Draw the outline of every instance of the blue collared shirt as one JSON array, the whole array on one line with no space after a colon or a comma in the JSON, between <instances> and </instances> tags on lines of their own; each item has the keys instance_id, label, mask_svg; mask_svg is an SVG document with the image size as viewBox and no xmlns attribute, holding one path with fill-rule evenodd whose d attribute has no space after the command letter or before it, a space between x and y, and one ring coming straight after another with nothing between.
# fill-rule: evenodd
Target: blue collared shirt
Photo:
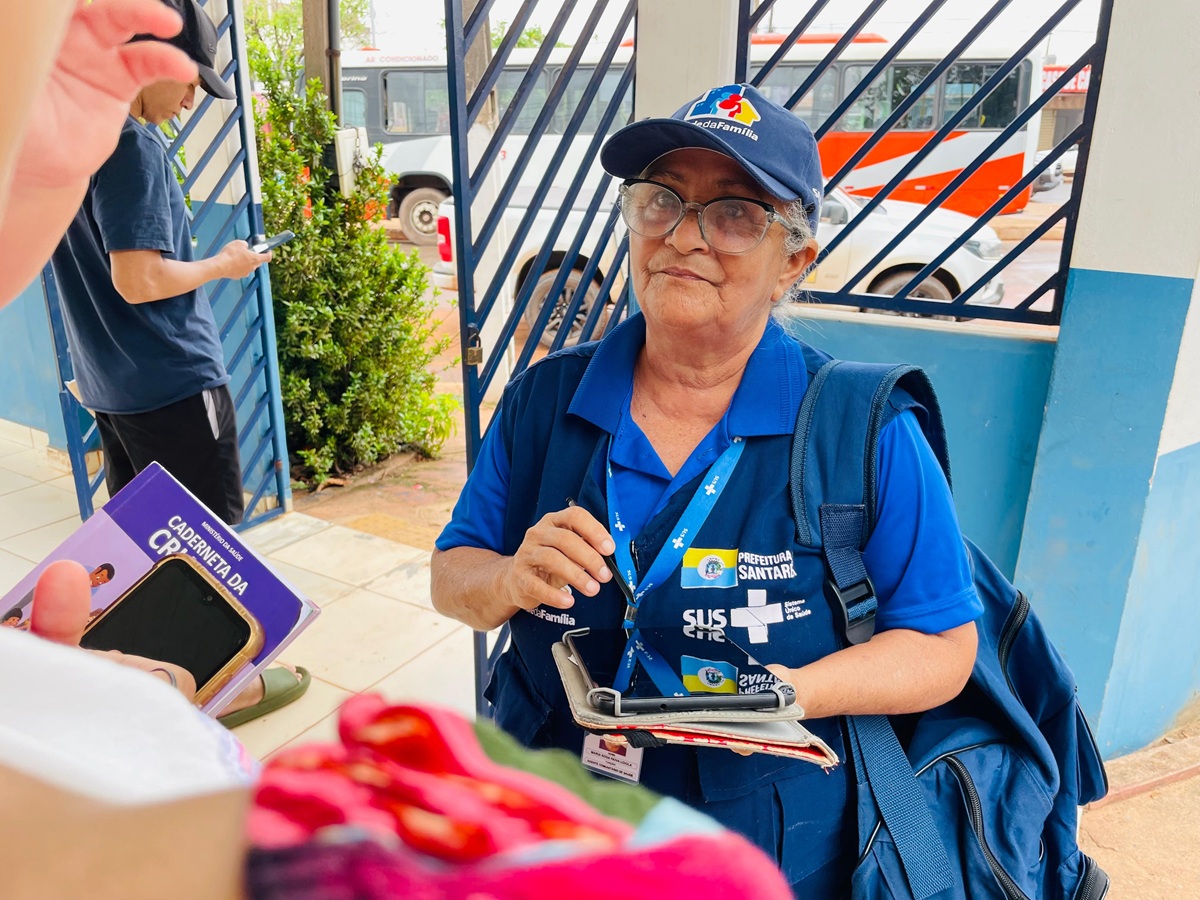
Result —
<instances>
[{"instance_id":1,"label":"blue collared shirt","mask_svg":"<svg viewBox=\"0 0 1200 900\"><path fill-rule=\"evenodd\" d=\"M622 518L635 536L676 491L707 469L736 436L790 435L808 383L801 346L771 319L750 358L727 412L672 478L630 412L634 366L645 340L644 319L636 315L599 343L567 411L580 416L612 436L613 483L622 503ZM901 413L880 434L876 525L863 557L880 599L877 629L908 628L936 634L975 619L983 611L975 592L949 488L912 412ZM497 428L490 429L450 520L436 542L440 551L463 545L501 551L512 458Z\"/></svg>"}]
</instances>

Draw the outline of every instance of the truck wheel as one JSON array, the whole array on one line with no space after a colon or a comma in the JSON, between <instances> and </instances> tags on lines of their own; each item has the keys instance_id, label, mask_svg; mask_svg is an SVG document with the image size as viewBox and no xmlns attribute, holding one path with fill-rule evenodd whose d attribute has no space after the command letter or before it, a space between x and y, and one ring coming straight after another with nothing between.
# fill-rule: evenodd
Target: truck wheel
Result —
<instances>
[{"instance_id":1,"label":"truck wheel","mask_svg":"<svg viewBox=\"0 0 1200 900\"><path fill-rule=\"evenodd\" d=\"M565 313L580 286L581 274L578 270L572 270L568 276L562 293L558 299L543 332L539 337L540 343L547 347L552 345L563 325ZM535 325L540 312L547 301L549 293L559 273L557 268L545 272L538 280L523 314L526 324L532 329ZM579 342L584 325L591 310L599 298L599 285L591 281L575 315L563 346L571 346ZM590 338L596 338L603 332L603 315Z\"/></svg>"},{"instance_id":2,"label":"truck wheel","mask_svg":"<svg viewBox=\"0 0 1200 900\"><path fill-rule=\"evenodd\" d=\"M399 204L398 216L406 237L414 244L422 246L431 246L437 243L437 234L438 206L446 198L447 194L435 188L417 188L404 195Z\"/></svg>"}]
</instances>

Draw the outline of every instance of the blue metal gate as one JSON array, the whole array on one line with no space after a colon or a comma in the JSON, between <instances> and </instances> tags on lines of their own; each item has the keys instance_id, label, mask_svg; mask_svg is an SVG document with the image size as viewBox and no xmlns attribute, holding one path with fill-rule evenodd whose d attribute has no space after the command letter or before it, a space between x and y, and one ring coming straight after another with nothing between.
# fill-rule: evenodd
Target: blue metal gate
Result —
<instances>
[{"instance_id":1,"label":"blue metal gate","mask_svg":"<svg viewBox=\"0 0 1200 900\"><path fill-rule=\"evenodd\" d=\"M240 2L203 0L217 24L219 39L233 50L220 76L235 85L238 100L231 106L205 95L184 125L172 120L159 134L191 201L191 221L199 258L211 256L227 241L262 233L261 200L259 194L249 77L245 64ZM249 278L234 283L226 279L208 287L222 341L237 415L244 490L248 497L242 530L285 512L291 498L268 266L263 266ZM65 386L73 378L59 300L51 268L47 265L42 279L56 354L60 385L59 394L81 517L86 520L94 511L97 493L104 481L103 468L94 476L88 475L87 454L100 446L94 420ZM183 148L199 127L213 136L198 154L191 144L194 162L185 162ZM207 198L199 199L197 187L202 178ZM233 202L221 202L227 194Z\"/></svg>"},{"instance_id":2,"label":"blue metal gate","mask_svg":"<svg viewBox=\"0 0 1200 900\"><path fill-rule=\"evenodd\" d=\"M812 301L900 313L1053 324L1059 322L1111 11L1111 0L1103 1L1095 42L1044 87L1033 80L1041 71L1039 48L1082 0L1066 0L1040 22L1034 20L1000 59L993 51L981 60L977 44L1013 0L994 0L944 53L931 54L927 28L947 0L931 0L899 37L889 41L866 29L887 5L887 0L873 0L843 33L821 35L812 27L830 0L816 0L786 35L775 35L778 48L767 59L755 58L756 39L778 0L741 1L738 79L768 89L799 46L828 42L829 52L803 67L804 76L776 93L781 103L801 115L808 113L826 161L826 196L871 159L872 152L894 131L931 133L906 155L887 180L865 193L865 203L823 244L818 263L830 258L908 180L920 177L922 164L966 131L976 137L979 150L923 202L924 207L854 271L845 273L841 289L808 291ZM994 202L962 223L962 231L927 262L900 268L899 290L884 293L870 290L881 264L1002 151L1013 138L1027 131L1056 96L1082 73L1091 73L1083 120L1010 184L998 185ZM946 278L948 301L926 299L919 287L943 275L946 262L956 253L981 253L980 233L997 214L1023 202L1027 192L1077 143L1078 160L1070 196L1012 246L981 250L990 265L968 284ZM1066 223L1058 267L1045 280L1005 306L971 304L1060 221ZM826 143L835 132L868 132L857 149L831 171ZM990 127L984 122L988 101L1005 97L1006 85L1016 88L1004 127ZM884 118L874 129L862 125L862 109L875 102ZM878 53L850 53L864 41L876 45ZM964 83L963 69L973 71L979 83Z\"/></svg>"},{"instance_id":3,"label":"blue metal gate","mask_svg":"<svg viewBox=\"0 0 1200 900\"><path fill-rule=\"evenodd\" d=\"M468 83L465 59L475 41L489 41L488 14L494 0L484 0L465 18L462 0L446 0L456 257L464 380L464 397L468 466L473 467L484 429L480 414L488 391L526 368L538 355L577 340L588 340L616 324L627 312L622 270L627 247L614 233L618 216L613 179L599 170L598 151L607 135L630 121L634 56L623 43L634 18L636 0L594 0L579 32L565 33L572 14L590 7L575 0L563 2L533 59L516 61L514 52L537 1L526 0L517 11L477 83ZM501 106L495 128L472 148L471 131L488 108L492 92L507 74L508 89L496 92ZM482 695L489 657L486 635L476 634L476 700L481 713L487 708ZM489 275L480 266L489 250L499 258ZM479 200L490 178L496 187L493 199ZM506 141L518 148L501 171ZM500 300L511 290L512 307L505 311ZM554 50L564 35L571 43L570 49ZM497 234L511 228L503 245ZM544 236L530 246L531 234ZM612 24L601 26L607 12Z\"/></svg>"}]
</instances>

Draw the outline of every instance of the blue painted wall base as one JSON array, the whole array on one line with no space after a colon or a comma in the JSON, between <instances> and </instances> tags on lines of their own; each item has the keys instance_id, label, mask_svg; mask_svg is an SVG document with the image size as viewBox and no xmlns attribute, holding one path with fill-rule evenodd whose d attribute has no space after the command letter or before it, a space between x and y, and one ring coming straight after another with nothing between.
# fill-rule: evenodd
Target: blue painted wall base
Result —
<instances>
[{"instance_id":1,"label":"blue painted wall base","mask_svg":"<svg viewBox=\"0 0 1200 900\"><path fill-rule=\"evenodd\" d=\"M1190 279L1075 269L1070 272L1062 322L1017 569L1017 582L1028 592L1050 634L1077 675L1081 704L1098 729L1097 738L1106 757L1148 743L1162 732L1147 719L1121 721L1108 704L1109 688L1126 679L1144 689L1150 684L1128 656L1118 665L1118 640L1127 626L1155 633L1167 612L1157 600L1134 615L1129 609L1136 556L1140 556L1151 483L1193 283ZM1174 674L1156 687L1164 696L1181 694L1183 679ZM1194 590L1199 582L1178 581ZM1151 702L1143 691L1140 702Z\"/></svg>"},{"instance_id":2,"label":"blue painted wall base","mask_svg":"<svg viewBox=\"0 0 1200 900\"><path fill-rule=\"evenodd\" d=\"M1119 755L1139 748L1174 725L1179 712L1200 695L1200 654L1196 649L1200 626L1200 607L1196 594L1200 579L1200 443L1158 457L1147 501L1111 669L1097 727L1097 736L1106 755Z\"/></svg>"},{"instance_id":3,"label":"blue painted wall base","mask_svg":"<svg viewBox=\"0 0 1200 900\"><path fill-rule=\"evenodd\" d=\"M0 309L0 418L46 432L51 446L61 450L66 450L66 437L58 395L59 384L55 364L55 357L41 282L37 279L9 304Z\"/></svg>"}]
</instances>

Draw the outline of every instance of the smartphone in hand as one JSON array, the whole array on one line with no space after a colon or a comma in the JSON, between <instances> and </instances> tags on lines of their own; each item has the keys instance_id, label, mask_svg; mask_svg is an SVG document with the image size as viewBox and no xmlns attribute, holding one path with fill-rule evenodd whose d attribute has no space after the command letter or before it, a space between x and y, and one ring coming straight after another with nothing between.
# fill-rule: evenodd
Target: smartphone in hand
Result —
<instances>
[{"instance_id":1,"label":"smartphone in hand","mask_svg":"<svg viewBox=\"0 0 1200 900\"><path fill-rule=\"evenodd\" d=\"M185 554L173 554L158 561L155 566L90 624L81 641L81 647L96 650L113 650L180 665L194 676L197 688L195 704L201 707L220 691L241 667L252 660L263 647L264 633L258 621L193 558Z\"/></svg>"},{"instance_id":2,"label":"smartphone in hand","mask_svg":"<svg viewBox=\"0 0 1200 900\"><path fill-rule=\"evenodd\" d=\"M285 230L269 238L262 235L257 235L247 240L251 250L257 253L265 253L293 239L295 235L291 230Z\"/></svg>"}]
</instances>

